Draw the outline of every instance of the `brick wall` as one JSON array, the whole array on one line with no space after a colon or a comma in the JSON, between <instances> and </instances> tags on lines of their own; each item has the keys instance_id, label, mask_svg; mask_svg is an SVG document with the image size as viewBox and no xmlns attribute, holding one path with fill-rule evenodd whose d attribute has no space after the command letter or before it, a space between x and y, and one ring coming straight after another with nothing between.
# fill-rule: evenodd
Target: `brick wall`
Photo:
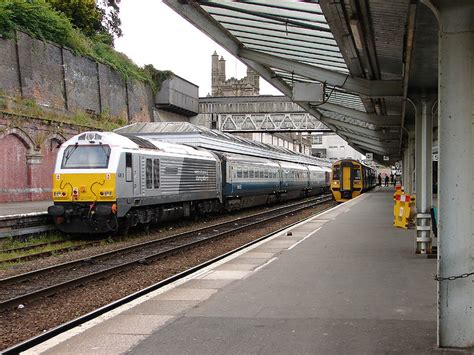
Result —
<instances>
[{"instance_id":1,"label":"brick wall","mask_svg":"<svg viewBox=\"0 0 474 355\"><path fill-rule=\"evenodd\" d=\"M114 70L87 57L74 55L71 51L51 43L35 39L24 33L17 31L15 39L5 39L0 37L0 94L34 100L40 105L52 109L74 113L81 111L93 114L107 113L117 117L126 118L128 122L147 121L153 121L153 114L154 100L151 89L147 84L136 80L130 80L126 81Z\"/></svg>"},{"instance_id":2,"label":"brick wall","mask_svg":"<svg viewBox=\"0 0 474 355\"><path fill-rule=\"evenodd\" d=\"M69 138L88 128L27 117L0 113L0 203L5 202L44 200L51 199L52 175L59 145Z\"/></svg>"}]
</instances>

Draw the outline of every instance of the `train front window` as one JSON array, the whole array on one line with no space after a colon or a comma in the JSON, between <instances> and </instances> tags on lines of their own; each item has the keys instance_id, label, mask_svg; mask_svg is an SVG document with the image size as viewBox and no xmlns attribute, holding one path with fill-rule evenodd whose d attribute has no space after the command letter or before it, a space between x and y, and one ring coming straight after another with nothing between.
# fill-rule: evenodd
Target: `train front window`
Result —
<instances>
[{"instance_id":1,"label":"train front window","mask_svg":"<svg viewBox=\"0 0 474 355\"><path fill-rule=\"evenodd\" d=\"M108 166L111 150L109 146L105 145L73 145L66 148L63 158L61 169L74 169L78 168L82 169L107 168Z\"/></svg>"},{"instance_id":2,"label":"train front window","mask_svg":"<svg viewBox=\"0 0 474 355\"><path fill-rule=\"evenodd\" d=\"M361 180L361 175L360 168L356 168L355 170L354 168L354 180Z\"/></svg>"},{"instance_id":3,"label":"train front window","mask_svg":"<svg viewBox=\"0 0 474 355\"><path fill-rule=\"evenodd\" d=\"M334 166L333 169L333 180L340 180L340 166L338 165L339 166Z\"/></svg>"}]
</instances>

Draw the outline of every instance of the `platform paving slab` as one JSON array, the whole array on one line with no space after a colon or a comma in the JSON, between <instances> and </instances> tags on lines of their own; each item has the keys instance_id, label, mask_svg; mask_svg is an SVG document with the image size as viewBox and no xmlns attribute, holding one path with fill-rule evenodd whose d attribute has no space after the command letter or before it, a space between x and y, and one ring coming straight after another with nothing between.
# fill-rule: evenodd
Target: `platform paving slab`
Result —
<instances>
[{"instance_id":1,"label":"platform paving slab","mask_svg":"<svg viewBox=\"0 0 474 355\"><path fill-rule=\"evenodd\" d=\"M16 215L21 214L30 213L34 213L47 212L47 208L52 205L53 205L53 201L47 200L49 201L34 201L16 202L0 203L0 216Z\"/></svg>"}]
</instances>

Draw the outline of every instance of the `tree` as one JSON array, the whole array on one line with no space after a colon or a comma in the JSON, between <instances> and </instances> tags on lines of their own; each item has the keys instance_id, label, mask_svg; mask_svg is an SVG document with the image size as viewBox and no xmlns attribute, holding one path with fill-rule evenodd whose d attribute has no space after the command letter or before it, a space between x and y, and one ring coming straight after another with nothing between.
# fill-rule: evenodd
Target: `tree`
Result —
<instances>
[{"instance_id":1,"label":"tree","mask_svg":"<svg viewBox=\"0 0 474 355\"><path fill-rule=\"evenodd\" d=\"M46 0L55 10L61 12L67 16L76 27L89 37L97 37L103 41L113 43L113 38L122 36L122 32L120 28L121 22L119 16L119 8L118 6L119 0L100 0L97 4L95 0Z\"/></svg>"}]
</instances>

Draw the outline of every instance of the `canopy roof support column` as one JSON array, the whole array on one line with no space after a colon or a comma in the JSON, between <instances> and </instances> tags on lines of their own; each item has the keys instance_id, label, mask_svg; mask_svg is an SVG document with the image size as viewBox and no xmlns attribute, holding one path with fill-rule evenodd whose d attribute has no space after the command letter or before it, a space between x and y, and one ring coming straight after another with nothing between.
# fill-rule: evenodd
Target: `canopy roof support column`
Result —
<instances>
[{"instance_id":1,"label":"canopy roof support column","mask_svg":"<svg viewBox=\"0 0 474 355\"><path fill-rule=\"evenodd\" d=\"M405 183L405 192L410 195L414 194L414 178L415 146L415 135L413 131L409 131L408 139L407 156L407 171Z\"/></svg>"},{"instance_id":2,"label":"canopy roof support column","mask_svg":"<svg viewBox=\"0 0 474 355\"><path fill-rule=\"evenodd\" d=\"M416 207L417 211L416 226L416 252L422 254L431 253L431 235L430 218L431 220L430 210L432 206L432 118L430 106L427 97L423 96L415 98L416 106L416 132L415 143L416 147L415 151L416 157L415 161L416 191Z\"/></svg>"},{"instance_id":3,"label":"canopy roof support column","mask_svg":"<svg viewBox=\"0 0 474 355\"><path fill-rule=\"evenodd\" d=\"M438 274L441 279L438 284L438 344L442 347L474 347L474 289L473 276L448 280L442 278L467 274L474 272L474 106L474 23L473 19L474 9L474 2L470 0L440 0L433 3L438 7L440 24L439 39L439 212L439 241Z\"/></svg>"}]
</instances>

